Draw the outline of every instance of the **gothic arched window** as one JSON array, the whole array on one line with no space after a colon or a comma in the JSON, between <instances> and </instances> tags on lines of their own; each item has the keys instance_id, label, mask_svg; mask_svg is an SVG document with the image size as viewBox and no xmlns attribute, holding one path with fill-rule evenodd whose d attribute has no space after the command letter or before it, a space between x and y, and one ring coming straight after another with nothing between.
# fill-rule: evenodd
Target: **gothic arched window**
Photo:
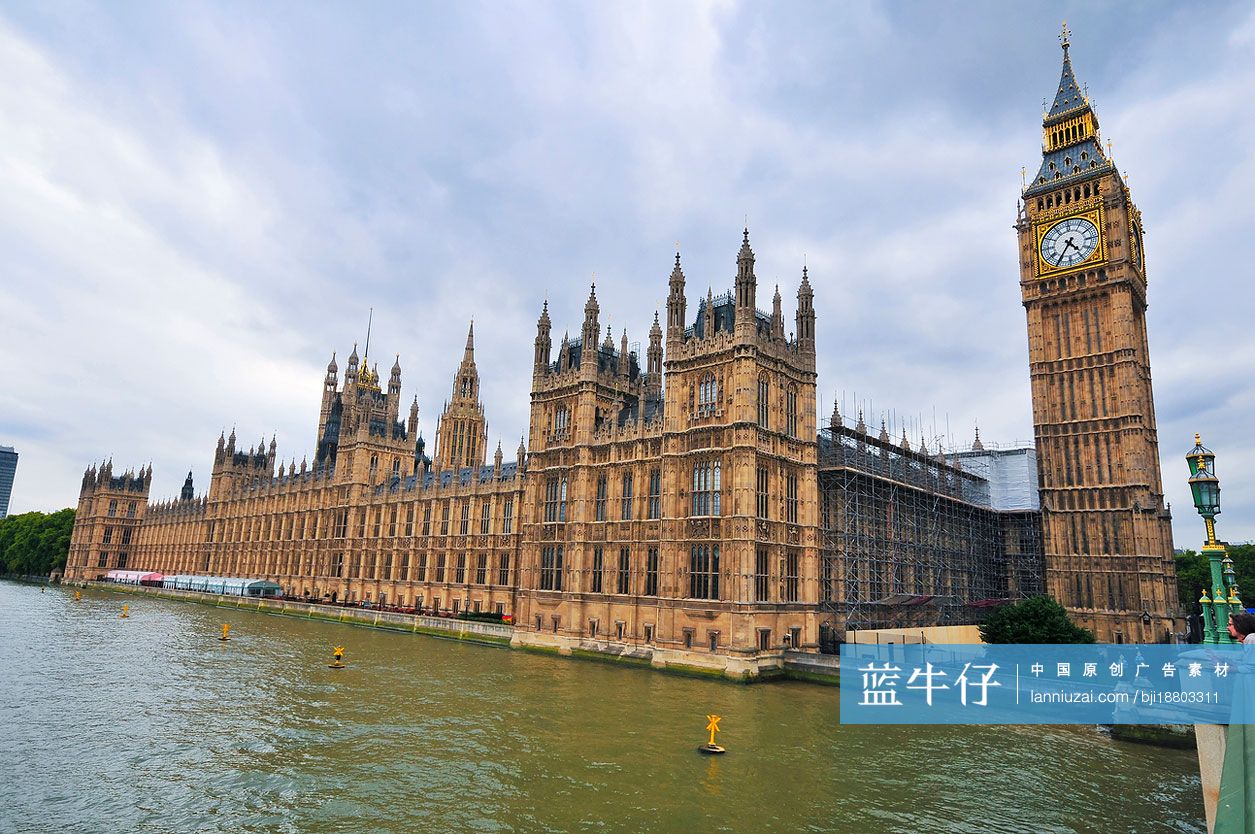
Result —
<instances>
[{"instance_id":1,"label":"gothic arched window","mask_svg":"<svg viewBox=\"0 0 1255 834\"><path fill-rule=\"evenodd\" d=\"M790 385L786 393L785 402L785 416L786 430L787 434L793 437L797 437L797 391L796 386Z\"/></svg>"},{"instance_id":2,"label":"gothic arched window","mask_svg":"<svg viewBox=\"0 0 1255 834\"><path fill-rule=\"evenodd\" d=\"M769 408L770 384L766 374L759 376L758 385L757 423L759 427L765 429L769 429Z\"/></svg>"},{"instance_id":3,"label":"gothic arched window","mask_svg":"<svg viewBox=\"0 0 1255 834\"><path fill-rule=\"evenodd\" d=\"M693 481L691 497L691 516L721 516L721 463L718 459L695 462L693 469Z\"/></svg>"},{"instance_id":4,"label":"gothic arched window","mask_svg":"<svg viewBox=\"0 0 1255 834\"><path fill-rule=\"evenodd\" d=\"M698 391L698 414L709 414L714 412L718 396L718 383L713 373L708 373L701 378Z\"/></svg>"}]
</instances>

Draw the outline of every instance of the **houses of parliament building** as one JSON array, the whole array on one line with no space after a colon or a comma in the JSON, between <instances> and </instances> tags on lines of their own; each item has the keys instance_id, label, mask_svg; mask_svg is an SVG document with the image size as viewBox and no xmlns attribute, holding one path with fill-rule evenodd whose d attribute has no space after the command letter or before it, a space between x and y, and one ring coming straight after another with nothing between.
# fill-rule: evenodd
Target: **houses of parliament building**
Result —
<instances>
[{"instance_id":1,"label":"houses of parliament building","mask_svg":"<svg viewBox=\"0 0 1255 834\"><path fill-rule=\"evenodd\" d=\"M689 300L679 253L671 267L665 316L655 315L644 357L604 329L594 286L576 336L555 343L547 303L536 324L528 437L516 450L490 449L471 327L430 452L418 432L418 402L403 403L399 358L385 380L355 348L342 371L333 357L326 371L312 460L280 464L274 439L245 449L234 434L218 438L208 490L197 496L190 474L179 499L150 502L151 468L114 474L111 462L89 468L83 480L65 578L90 581L115 568L272 579L290 596L328 602L360 602L445 613L508 614L517 643L672 658L740 675L787 650L828 649L853 629L973 621L988 606L1046 590L1103 640L1160 641L1171 635L1177 611L1170 533L1161 491L1144 317L1146 286L1140 215L1097 138L1097 118L1076 87L1064 38L1064 69L1055 105L1045 117L1041 172L1026 186L1017 218L1022 290L1028 319L1035 449L947 452L834 413L817 414L816 325L811 278L803 268L789 325L777 289L770 311L758 310L754 252L744 231L730 291Z\"/></svg>"}]
</instances>

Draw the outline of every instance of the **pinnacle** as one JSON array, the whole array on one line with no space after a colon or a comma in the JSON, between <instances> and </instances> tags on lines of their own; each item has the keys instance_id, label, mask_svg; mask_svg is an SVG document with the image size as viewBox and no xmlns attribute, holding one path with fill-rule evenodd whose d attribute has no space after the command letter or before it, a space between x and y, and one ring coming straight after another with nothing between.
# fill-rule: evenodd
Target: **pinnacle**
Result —
<instances>
[{"instance_id":1,"label":"pinnacle","mask_svg":"<svg viewBox=\"0 0 1255 834\"><path fill-rule=\"evenodd\" d=\"M677 251L675 258L675 263L670 277L672 282L682 282L684 279L684 274L681 266L680 253Z\"/></svg>"}]
</instances>

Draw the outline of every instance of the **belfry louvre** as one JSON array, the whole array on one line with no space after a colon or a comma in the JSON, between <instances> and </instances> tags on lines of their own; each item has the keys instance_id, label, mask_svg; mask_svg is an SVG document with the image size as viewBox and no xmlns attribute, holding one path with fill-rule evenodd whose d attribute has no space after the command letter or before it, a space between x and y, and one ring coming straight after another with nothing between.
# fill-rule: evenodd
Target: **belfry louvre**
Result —
<instances>
[{"instance_id":1,"label":"belfry louvre","mask_svg":"<svg viewBox=\"0 0 1255 834\"><path fill-rule=\"evenodd\" d=\"M270 578L292 597L420 609L427 612L508 614L517 642L662 657L743 674L793 651L831 650L851 627L959 622L973 603L988 603L1040 589L1040 534L1026 536L1027 548L1006 548L1007 529L1041 529L1035 510L1006 514L994 508L986 478L956 458L896 443L844 425L838 413L817 426L815 316L810 278L803 268L791 335L787 334L778 290L770 312L756 309L754 258L747 229L737 256L733 291L699 299L690 317L679 254L670 273L665 323L654 317L644 358L602 328L595 286L589 295L578 337L553 344L547 303L537 324L528 438L507 461L499 444L490 459L471 328L430 456L419 434L417 398L403 420L399 359L385 384L354 348L341 381L334 356L327 369L313 461L277 463L275 439L244 450L234 435L218 438L208 493L195 495L190 475L179 500L148 502L152 468L114 476L111 461L84 474L67 573L71 580L94 579L115 568Z\"/></svg>"}]
</instances>

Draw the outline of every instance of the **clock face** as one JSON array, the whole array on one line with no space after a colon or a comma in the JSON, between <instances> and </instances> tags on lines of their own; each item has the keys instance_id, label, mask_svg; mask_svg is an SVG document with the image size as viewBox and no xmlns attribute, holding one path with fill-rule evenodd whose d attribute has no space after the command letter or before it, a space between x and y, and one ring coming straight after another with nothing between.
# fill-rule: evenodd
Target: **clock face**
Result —
<instances>
[{"instance_id":1,"label":"clock face","mask_svg":"<svg viewBox=\"0 0 1255 834\"><path fill-rule=\"evenodd\" d=\"M1041 239L1041 257L1049 264L1056 267L1069 267L1083 262L1091 256L1097 247L1099 236L1097 227L1087 219L1079 217L1072 217L1064 220L1051 227Z\"/></svg>"}]
</instances>

